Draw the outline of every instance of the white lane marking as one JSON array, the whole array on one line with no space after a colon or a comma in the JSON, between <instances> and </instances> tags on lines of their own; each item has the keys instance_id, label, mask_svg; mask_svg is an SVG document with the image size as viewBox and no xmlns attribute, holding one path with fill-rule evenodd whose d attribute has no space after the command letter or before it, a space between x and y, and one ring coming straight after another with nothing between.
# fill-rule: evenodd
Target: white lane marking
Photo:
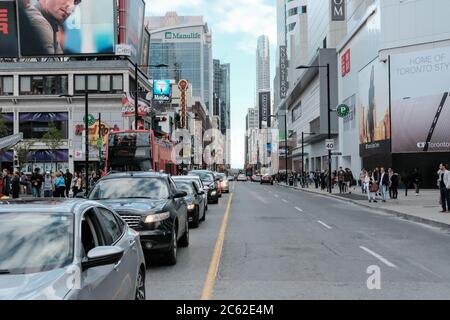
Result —
<instances>
[{"instance_id":1,"label":"white lane marking","mask_svg":"<svg viewBox=\"0 0 450 320\"><path fill-rule=\"evenodd\" d=\"M365 247L361 246L360 247L361 249L373 256L388 266L392 268L397 268L397 266L389 261L385 258L378 254Z\"/></svg>"},{"instance_id":2,"label":"white lane marking","mask_svg":"<svg viewBox=\"0 0 450 320\"><path fill-rule=\"evenodd\" d=\"M317 222L326 228L330 230L333 228L323 222L319 220L318 222L317 220Z\"/></svg>"},{"instance_id":3,"label":"white lane marking","mask_svg":"<svg viewBox=\"0 0 450 320\"><path fill-rule=\"evenodd\" d=\"M297 207L295 207L296 210L300 212L304 212L303 211L301 208Z\"/></svg>"},{"instance_id":4,"label":"white lane marking","mask_svg":"<svg viewBox=\"0 0 450 320\"><path fill-rule=\"evenodd\" d=\"M288 201L284 199L281 200L285 203L288 203Z\"/></svg>"}]
</instances>

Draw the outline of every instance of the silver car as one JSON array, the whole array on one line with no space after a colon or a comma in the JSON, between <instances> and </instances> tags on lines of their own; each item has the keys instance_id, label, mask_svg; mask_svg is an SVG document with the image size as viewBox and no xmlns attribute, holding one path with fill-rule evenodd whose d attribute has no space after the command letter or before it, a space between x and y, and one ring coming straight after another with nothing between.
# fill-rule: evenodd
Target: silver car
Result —
<instances>
[{"instance_id":1,"label":"silver car","mask_svg":"<svg viewBox=\"0 0 450 320\"><path fill-rule=\"evenodd\" d=\"M115 213L106 207L96 202L81 200L70 200L66 201L37 201L0 203L0 300L126 300L130 299L145 300L145 281L146 267L138 233L134 231Z\"/></svg>"}]
</instances>

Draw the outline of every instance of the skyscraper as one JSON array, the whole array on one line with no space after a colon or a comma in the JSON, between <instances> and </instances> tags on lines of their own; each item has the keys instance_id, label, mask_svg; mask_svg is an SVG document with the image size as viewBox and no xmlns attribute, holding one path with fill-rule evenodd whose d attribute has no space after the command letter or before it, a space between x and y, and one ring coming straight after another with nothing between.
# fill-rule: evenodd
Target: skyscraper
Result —
<instances>
[{"instance_id":1,"label":"skyscraper","mask_svg":"<svg viewBox=\"0 0 450 320\"><path fill-rule=\"evenodd\" d=\"M262 91L271 91L271 87L270 80L271 82L270 73L270 45L268 36L263 35L258 38L257 44L256 61L256 93L258 94Z\"/></svg>"}]
</instances>

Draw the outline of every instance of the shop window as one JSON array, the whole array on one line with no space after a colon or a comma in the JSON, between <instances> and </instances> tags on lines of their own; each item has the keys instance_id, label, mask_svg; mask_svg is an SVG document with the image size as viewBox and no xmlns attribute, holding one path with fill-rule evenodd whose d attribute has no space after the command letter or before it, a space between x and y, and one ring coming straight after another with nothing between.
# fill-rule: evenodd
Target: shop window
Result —
<instances>
[{"instance_id":1,"label":"shop window","mask_svg":"<svg viewBox=\"0 0 450 320\"><path fill-rule=\"evenodd\" d=\"M63 139L68 139L68 113L20 113L19 118L20 118L19 131L23 133L25 139L42 139L44 135L48 132L50 127L51 122L61 133Z\"/></svg>"}]
</instances>

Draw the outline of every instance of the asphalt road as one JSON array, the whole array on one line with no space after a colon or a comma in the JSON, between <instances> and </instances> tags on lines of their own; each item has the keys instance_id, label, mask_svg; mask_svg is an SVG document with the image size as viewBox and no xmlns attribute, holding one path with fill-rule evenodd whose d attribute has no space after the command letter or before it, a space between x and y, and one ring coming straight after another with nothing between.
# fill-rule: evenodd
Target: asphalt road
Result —
<instances>
[{"instance_id":1,"label":"asphalt road","mask_svg":"<svg viewBox=\"0 0 450 320\"><path fill-rule=\"evenodd\" d=\"M235 183L232 204L221 250L215 249L216 242L220 237L221 224L226 211L228 196L223 197L219 206L210 206L206 223L191 232L191 247L179 251L179 262L175 268L154 264L149 267L147 275L147 299L200 299L207 284L213 288L211 298L228 300L247 299L450 299L450 235L447 231L408 221L389 215L318 195L300 192L277 186L265 186L249 183ZM213 257L220 257L217 273L208 272Z\"/></svg>"}]
</instances>

